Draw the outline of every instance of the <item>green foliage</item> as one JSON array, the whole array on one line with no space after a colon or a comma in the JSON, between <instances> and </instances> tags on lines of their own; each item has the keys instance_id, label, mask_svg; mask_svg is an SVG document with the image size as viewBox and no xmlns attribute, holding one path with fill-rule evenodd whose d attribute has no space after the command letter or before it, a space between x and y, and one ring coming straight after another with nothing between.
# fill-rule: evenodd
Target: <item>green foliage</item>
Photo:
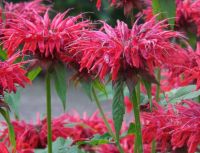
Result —
<instances>
[{"instance_id":1,"label":"green foliage","mask_svg":"<svg viewBox=\"0 0 200 153\"><path fill-rule=\"evenodd\" d=\"M42 68L40 67L38 67L30 71L29 72L27 76L32 82L38 75L39 75L42 70Z\"/></svg>"},{"instance_id":2,"label":"green foliage","mask_svg":"<svg viewBox=\"0 0 200 153\"><path fill-rule=\"evenodd\" d=\"M72 145L72 140L70 139L66 139L66 140L62 138L58 138L53 144L53 148L52 152L55 153L85 153L85 152L79 149L78 146L74 145ZM48 153L48 150L46 149L37 149L36 148L35 153Z\"/></svg>"},{"instance_id":3,"label":"green foliage","mask_svg":"<svg viewBox=\"0 0 200 153\"><path fill-rule=\"evenodd\" d=\"M17 89L19 90L15 93L11 92L13 93L5 93L5 97L3 98L5 98L5 102L9 105L12 111L14 111L14 114L17 119L19 119L19 115L20 103L20 97L21 97L20 93L20 89Z\"/></svg>"},{"instance_id":4,"label":"green foliage","mask_svg":"<svg viewBox=\"0 0 200 153\"><path fill-rule=\"evenodd\" d=\"M116 132L116 137L118 142L119 141L121 126L122 126L123 118L125 113L124 98L124 94L123 89L124 91L124 86L123 81L119 80L115 83L115 84L113 88L114 88L114 94L112 108L112 114L115 128Z\"/></svg>"},{"instance_id":5,"label":"green foliage","mask_svg":"<svg viewBox=\"0 0 200 153\"><path fill-rule=\"evenodd\" d=\"M67 72L65 66L62 64L60 63L56 65L54 70L52 74L53 74L54 84L55 82L55 87L57 94L59 97L62 103L64 111L66 109L67 89Z\"/></svg>"},{"instance_id":6,"label":"green foliage","mask_svg":"<svg viewBox=\"0 0 200 153\"><path fill-rule=\"evenodd\" d=\"M0 108L0 114L2 115L6 122L8 127L9 136L10 142L13 148L13 150L16 150L16 147L15 134L13 126L10 120L10 117L8 111L4 110L5 109Z\"/></svg>"},{"instance_id":7,"label":"green foliage","mask_svg":"<svg viewBox=\"0 0 200 153\"><path fill-rule=\"evenodd\" d=\"M172 89L171 91L164 93L166 94L161 97L163 99L159 102L163 105L166 105L167 103L168 102L174 104L182 101L183 100L189 99L193 99L199 96L200 94L200 90L196 90L196 85L188 85L190 86L186 86L175 89ZM165 97L168 97L168 100L166 101Z\"/></svg>"},{"instance_id":8,"label":"green foliage","mask_svg":"<svg viewBox=\"0 0 200 153\"><path fill-rule=\"evenodd\" d=\"M176 7L175 0L152 0L153 13L155 14L159 14L159 19L162 19L167 18L169 23L170 24L172 29L173 29L175 23Z\"/></svg>"},{"instance_id":9,"label":"green foliage","mask_svg":"<svg viewBox=\"0 0 200 153\"><path fill-rule=\"evenodd\" d=\"M92 81L92 86L95 90L96 89L101 93L107 97L108 97L107 91L106 90L106 86L99 81L99 79L94 79L96 80Z\"/></svg>"},{"instance_id":10,"label":"green foliage","mask_svg":"<svg viewBox=\"0 0 200 153\"><path fill-rule=\"evenodd\" d=\"M130 134L135 134L136 130L136 128L134 123L130 123L129 128L127 133Z\"/></svg>"},{"instance_id":11,"label":"green foliage","mask_svg":"<svg viewBox=\"0 0 200 153\"><path fill-rule=\"evenodd\" d=\"M5 51L2 50L2 48L0 48L0 58L3 62L4 61L7 59L7 55Z\"/></svg>"},{"instance_id":12,"label":"green foliage","mask_svg":"<svg viewBox=\"0 0 200 153\"><path fill-rule=\"evenodd\" d=\"M106 144L110 143L111 139L112 139L109 133L105 133L104 135L100 135L98 134L94 135L94 136L91 140L85 141L76 142L78 143L76 144L80 146L81 145L88 145L95 146L99 145Z\"/></svg>"},{"instance_id":13,"label":"green foliage","mask_svg":"<svg viewBox=\"0 0 200 153\"><path fill-rule=\"evenodd\" d=\"M149 102L150 105L150 109L152 109L152 100L151 87L151 83L150 83L145 80L143 80L143 83L146 89Z\"/></svg>"},{"instance_id":14,"label":"green foliage","mask_svg":"<svg viewBox=\"0 0 200 153\"><path fill-rule=\"evenodd\" d=\"M107 90L107 86L102 83L101 82L98 78L97 79L90 81L84 81L84 80L80 82L82 87L84 91L90 99L92 101L96 100L95 99L93 94L93 90L98 91L97 96L98 100L100 101L107 100L109 95L108 94Z\"/></svg>"},{"instance_id":15,"label":"green foliage","mask_svg":"<svg viewBox=\"0 0 200 153\"><path fill-rule=\"evenodd\" d=\"M93 101L92 90L92 85L91 81L87 81L89 82L83 80L83 81L80 82L81 86L83 90L89 98L92 102Z\"/></svg>"}]
</instances>

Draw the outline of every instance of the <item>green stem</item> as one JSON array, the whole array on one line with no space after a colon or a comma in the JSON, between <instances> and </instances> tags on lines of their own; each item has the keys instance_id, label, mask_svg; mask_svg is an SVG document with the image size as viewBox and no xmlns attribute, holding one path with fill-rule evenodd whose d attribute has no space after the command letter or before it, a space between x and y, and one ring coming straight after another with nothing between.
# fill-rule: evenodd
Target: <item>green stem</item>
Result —
<instances>
[{"instance_id":1,"label":"green stem","mask_svg":"<svg viewBox=\"0 0 200 153\"><path fill-rule=\"evenodd\" d=\"M198 96L198 101L200 104L200 96Z\"/></svg>"},{"instance_id":2,"label":"green stem","mask_svg":"<svg viewBox=\"0 0 200 153\"><path fill-rule=\"evenodd\" d=\"M48 135L47 139L48 145L48 153L52 153L52 135L51 120L51 79L50 74L47 70L46 75L46 105L47 117L47 121Z\"/></svg>"},{"instance_id":3,"label":"green stem","mask_svg":"<svg viewBox=\"0 0 200 153\"><path fill-rule=\"evenodd\" d=\"M134 90L133 88L133 93L130 95L132 95L131 97L133 105L133 108L135 120L136 134L136 140L134 148L135 148L135 152L138 153L143 153L143 149L142 136L141 128L140 117L140 83L138 83L136 87L135 88Z\"/></svg>"},{"instance_id":4,"label":"green stem","mask_svg":"<svg viewBox=\"0 0 200 153\"><path fill-rule=\"evenodd\" d=\"M161 76L161 72L160 68L158 68L157 73L157 80L159 84L157 84L156 95L156 101L158 102L160 98L160 84Z\"/></svg>"},{"instance_id":5,"label":"green stem","mask_svg":"<svg viewBox=\"0 0 200 153\"><path fill-rule=\"evenodd\" d=\"M100 103L98 99L94 88L92 88L92 93L94 97L94 99L98 109L99 109L100 113L105 124L107 128L109 133L112 137L116 143L117 146L119 151L121 152L119 153L124 153L124 152L121 146L119 141L117 141L116 137L112 130L112 128L111 128L109 123L102 108Z\"/></svg>"},{"instance_id":6,"label":"green stem","mask_svg":"<svg viewBox=\"0 0 200 153\"><path fill-rule=\"evenodd\" d=\"M151 153L156 153L156 143L155 139L153 140L151 146L152 144L151 148L152 146L151 150Z\"/></svg>"}]
</instances>

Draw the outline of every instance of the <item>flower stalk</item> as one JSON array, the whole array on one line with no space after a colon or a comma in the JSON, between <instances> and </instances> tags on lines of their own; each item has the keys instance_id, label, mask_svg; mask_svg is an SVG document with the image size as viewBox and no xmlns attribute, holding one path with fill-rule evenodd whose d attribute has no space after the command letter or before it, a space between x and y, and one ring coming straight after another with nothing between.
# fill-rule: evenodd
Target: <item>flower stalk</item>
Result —
<instances>
[{"instance_id":1,"label":"flower stalk","mask_svg":"<svg viewBox=\"0 0 200 153\"><path fill-rule=\"evenodd\" d=\"M138 83L135 88L134 87L132 94L131 92L131 97L133 105L133 110L135 119L136 135L135 143L134 148L134 153L143 153L143 149L142 136L141 128L140 115L140 84L138 81Z\"/></svg>"},{"instance_id":2,"label":"flower stalk","mask_svg":"<svg viewBox=\"0 0 200 153\"><path fill-rule=\"evenodd\" d=\"M47 71L46 74L46 104L47 120L47 129L48 133L47 131L48 134L47 139L48 149L48 153L52 153L52 134L51 119L51 79L49 71Z\"/></svg>"},{"instance_id":3,"label":"flower stalk","mask_svg":"<svg viewBox=\"0 0 200 153\"><path fill-rule=\"evenodd\" d=\"M116 137L112 130L112 128L111 128L109 123L107 119L103 110L103 108L102 108L97 96L94 88L92 88L92 93L94 97L94 100L99 111L105 124L107 128L109 133L112 137L116 143L118 149L120 153L124 153L124 152L119 142L120 141L117 141Z\"/></svg>"},{"instance_id":4,"label":"flower stalk","mask_svg":"<svg viewBox=\"0 0 200 153\"><path fill-rule=\"evenodd\" d=\"M161 70L159 67L157 70L157 75L156 73L157 77L157 80L158 82L156 90L156 101L158 102L160 98L160 86L161 74Z\"/></svg>"}]
</instances>

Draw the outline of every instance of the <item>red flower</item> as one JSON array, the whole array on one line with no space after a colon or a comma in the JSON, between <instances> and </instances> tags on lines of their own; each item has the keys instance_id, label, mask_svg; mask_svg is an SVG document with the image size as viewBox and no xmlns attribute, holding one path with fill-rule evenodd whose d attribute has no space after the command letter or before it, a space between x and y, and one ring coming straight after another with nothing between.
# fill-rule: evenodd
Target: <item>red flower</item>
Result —
<instances>
[{"instance_id":1,"label":"red flower","mask_svg":"<svg viewBox=\"0 0 200 153\"><path fill-rule=\"evenodd\" d=\"M172 76L168 78L171 80L169 81L173 80L180 85L184 85L195 84L197 85L197 89L199 89L200 87L200 78L199 80L200 72L200 49L197 44L197 48L195 52L190 46L188 50L187 60L184 63L183 61L182 67L178 68L176 68L172 69ZM172 81L171 83L173 83Z\"/></svg>"},{"instance_id":2,"label":"red flower","mask_svg":"<svg viewBox=\"0 0 200 153\"><path fill-rule=\"evenodd\" d=\"M2 39L4 47L8 52L10 57L18 48L22 47L22 55L30 54L28 55L34 55L36 59L40 59L46 60L50 60L54 59L61 60L60 57L67 56L65 51L64 46L69 44L80 36L83 29L88 25L88 21L82 21L82 14L74 17L70 17L64 18L68 12L67 10L65 13L59 13L54 17L52 21L49 19L48 10L43 17L39 15L35 15L35 21L31 21L25 18L18 17L13 21L9 22L9 25L2 29L3 35Z\"/></svg>"},{"instance_id":3,"label":"red flower","mask_svg":"<svg viewBox=\"0 0 200 153\"><path fill-rule=\"evenodd\" d=\"M37 14L44 14L49 7L46 6L41 4L42 2L42 0L32 0L34 1L26 2L22 2L13 4L12 2L8 3L9 2L5 2L4 11L5 9L6 20L8 19L12 19L17 17L18 16L23 17L29 19L34 19L34 16Z\"/></svg>"},{"instance_id":4,"label":"red flower","mask_svg":"<svg viewBox=\"0 0 200 153\"><path fill-rule=\"evenodd\" d=\"M77 112L70 113L72 115L66 114L52 120L52 132L53 136L52 137L54 142L57 138L61 137L65 139L70 137L74 141L73 145L80 141L89 140L94 137L95 134L99 134L102 135L108 132L103 120L99 117L97 112L92 115L93 116L88 117L86 113L83 114L81 118ZM42 120L38 120L36 124L28 123L24 121L13 121L14 130L16 135L17 151L20 153L33 153L33 149L38 148L45 148L47 143L47 134L46 125L47 127L46 119ZM92 151L92 152L96 151L104 153L106 147L107 153L113 153L114 149L118 153L116 146L111 144L107 145L102 145L94 147L90 146L83 146L83 149L87 151ZM128 135L120 140L121 145L127 153L133 152L133 142L134 140L133 135ZM9 144L8 130L5 123L3 123L0 138L5 144ZM125 132L128 128L124 123L121 132ZM114 128L113 121L108 118L108 120L113 130Z\"/></svg>"},{"instance_id":5,"label":"red flower","mask_svg":"<svg viewBox=\"0 0 200 153\"><path fill-rule=\"evenodd\" d=\"M7 148L4 143L0 143L0 153L9 153L8 149Z\"/></svg>"},{"instance_id":6,"label":"red flower","mask_svg":"<svg viewBox=\"0 0 200 153\"><path fill-rule=\"evenodd\" d=\"M175 23L176 29L177 29L185 31L190 31L188 32L196 33L196 31L199 36L200 34L200 18L199 20L200 12L199 8L200 6L200 0L176 0L176 25ZM148 7L143 10L143 15L144 13L147 21L153 17L153 13L151 1L148 6L147 4Z\"/></svg>"},{"instance_id":7,"label":"red flower","mask_svg":"<svg viewBox=\"0 0 200 153\"><path fill-rule=\"evenodd\" d=\"M16 92L17 88L16 89L16 85L19 85L24 88L26 83L30 83L30 80L25 76L26 72L25 70L20 67L24 64L22 62L18 63L14 63L18 56L16 55L14 55L7 60L3 62L0 62L0 95L4 95L3 94L4 91L11 92Z\"/></svg>"},{"instance_id":8,"label":"red flower","mask_svg":"<svg viewBox=\"0 0 200 153\"><path fill-rule=\"evenodd\" d=\"M182 0L184 1L177 0L177 8L176 12L178 27L180 28L184 27L187 31L188 30L195 32L197 31L194 31L195 27L197 28L198 35L200 35L200 26L199 28L200 18L199 20L200 12L199 8L200 6L200 0L192 1L194 0Z\"/></svg>"},{"instance_id":9,"label":"red flower","mask_svg":"<svg viewBox=\"0 0 200 153\"><path fill-rule=\"evenodd\" d=\"M156 23L154 17L149 21L143 24L137 25L137 20L131 29L123 22L117 21L117 27L113 28L104 22L103 31L92 31L88 32L84 35L83 39L76 40L76 44L74 48L78 51L72 53L82 58L80 62L81 66L81 70L85 68L89 71L95 71L102 80L110 71L112 75L112 80L117 80L119 75L127 77L130 72L135 74L139 73L145 77L149 74L149 75L153 75L154 68L162 65L163 64L176 64L176 60L179 56L180 52L178 51L180 47L170 42L170 38L177 37L182 37L182 35L174 31L162 30L168 26L163 21Z\"/></svg>"},{"instance_id":10,"label":"red flower","mask_svg":"<svg viewBox=\"0 0 200 153\"><path fill-rule=\"evenodd\" d=\"M165 109L160 106L157 105L156 110L155 110L151 113L143 113L142 117L143 117L144 122L143 127L143 137L144 143L148 144L152 142L152 140L156 140L157 142L157 150L160 151L166 152L167 151L175 151L182 150L182 152L184 152L193 153L197 151L197 148L200 143L200 104L197 103L193 101L183 101L182 103L175 105L175 107L168 105L168 109Z\"/></svg>"}]
</instances>

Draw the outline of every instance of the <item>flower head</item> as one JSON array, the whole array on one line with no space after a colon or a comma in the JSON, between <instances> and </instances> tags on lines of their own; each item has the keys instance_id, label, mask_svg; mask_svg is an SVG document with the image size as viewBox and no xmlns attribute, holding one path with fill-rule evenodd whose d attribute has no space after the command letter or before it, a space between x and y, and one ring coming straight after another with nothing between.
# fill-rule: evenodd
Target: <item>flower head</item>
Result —
<instances>
[{"instance_id":1,"label":"flower head","mask_svg":"<svg viewBox=\"0 0 200 153\"><path fill-rule=\"evenodd\" d=\"M15 18L18 16L23 17L29 19L33 19L36 14L44 14L47 10L48 8L49 10L49 7L42 4L42 0L34 0L29 2L25 2L15 3L15 4L11 2L10 3L6 2L5 3L4 9L6 13L5 12L6 18L6 19L10 19Z\"/></svg>"},{"instance_id":2,"label":"flower head","mask_svg":"<svg viewBox=\"0 0 200 153\"><path fill-rule=\"evenodd\" d=\"M20 67L24 64L22 62L18 63L14 63L18 56L19 55L13 55L7 60L2 62L1 60L0 63L0 95L4 95L4 91L11 92L16 92L17 88L16 89L16 85L22 86L20 87L25 87L26 82L27 83L30 83L30 80L25 76L26 72L25 70Z\"/></svg>"},{"instance_id":3,"label":"flower head","mask_svg":"<svg viewBox=\"0 0 200 153\"><path fill-rule=\"evenodd\" d=\"M197 149L197 148L200 143L200 137L199 139L200 134L199 130L200 120L200 104L197 103L193 101L187 101L189 100L185 101L181 101L183 102L179 104L177 104L173 107L172 105L168 105L167 109L163 108L157 104L156 103L156 108L153 112L149 113L143 113L142 117L143 119L143 137L144 143L150 144L153 140L157 140L157 150L160 151L166 152L167 151L178 151L178 150L183 152L194 153Z\"/></svg>"},{"instance_id":4,"label":"flower head","mask_svg":"<svg viewBox=\"0 0 200 153\"><path fill-rule=\"evenodd\" d=\"M30 55L37 59L44 61L48 61L56 60L61 61L60 57L67 57L67 53L65 51L64 46L70 43L76 39L81 35L81 31L88 25L88 21L82 21L82 14L74 17L70 17L65 18L68 11L62 13L58 13L51 21L47 11L44 16L36 15L35 17L35 21L31 21L25 18L18 17L17 19L11 21L8 26L2 29L3 35L2 39L4 47L8 52L9 57L17 51L21 46L22 50L22 55Z\"/></svg>"},{"instance_id":5,"label":"flower head","mask_svg":"<svg viewBox=\"0 0 200 153\"><path fill-rule=\"evenodd\" d=\"M73 52L74 55L81 57L80 64L81 70L85 68L89 71L94 71L102 80L110 71L112 76L112 80L117 80L119 75L126 77L130 73L138 73L144 77L148 76L153 75L154 68L160 66L164 64L176 64L176 59L180 52L178 52L179 48L178 46L170 42L170 39L174 37L182 37L182 35L174 31L164 30L168 25L163 21L156 23L155 17L139 26L137 20L130 30L124 22L118 21L115 29L104 22L103 23L102 31L92 31L85 33L82 39L76 40L75 46ZM148 77L153 81L152 77Z\"/></svg>"}]
</instances>

